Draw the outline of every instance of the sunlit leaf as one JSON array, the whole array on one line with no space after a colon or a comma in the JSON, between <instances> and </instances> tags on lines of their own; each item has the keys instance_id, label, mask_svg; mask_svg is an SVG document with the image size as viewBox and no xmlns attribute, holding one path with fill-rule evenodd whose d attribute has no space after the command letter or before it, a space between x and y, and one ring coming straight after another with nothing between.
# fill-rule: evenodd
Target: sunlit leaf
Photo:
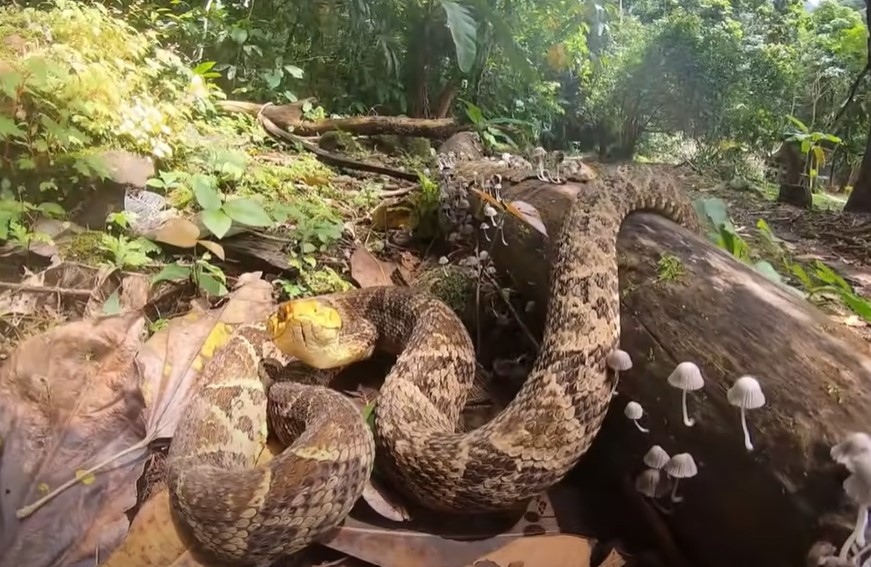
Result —
<instances>
[{"instance_id":1,"label":"sunlit leaf","mask_svg":"<svg viewBox=\"0 0 871 567\"><path fill-rule=\"evenodd\" d=\"M202 210L201 215L203 223L218 239L223 238L232 226L232 219L221 209Z\"/></svg>"},{"instance_id":2,"label":"sunlit leaf","mask_svg":"<svg viewBox=\"0 0 871 567\"><path fill-rule=\"evenodd\" d=\"M469 73L475 61L477 49L477 24L469 8L454 0L439 0L447 18L447 25L451 33L456 51L458 66L463 73Z\"/></svg>"}]
</instances>

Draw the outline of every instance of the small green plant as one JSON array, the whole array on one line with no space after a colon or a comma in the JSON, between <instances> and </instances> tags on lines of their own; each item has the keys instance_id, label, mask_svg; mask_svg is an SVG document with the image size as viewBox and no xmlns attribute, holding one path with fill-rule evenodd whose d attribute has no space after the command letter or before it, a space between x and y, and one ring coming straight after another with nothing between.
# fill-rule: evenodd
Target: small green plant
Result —
<instances>
[{"instance_id":1,"label":"small green plant","mask_svg":"<svg viewBox=\"0 0 871 567\"><path fill-rule=\"evenodd\" d=\"M260 204L253 199L240 197L231 198L223 194L218 188L218 180L215 176L198 173L190 174L183 171L165 172L148 180L147 184L152 187L175 191L175 195L189 191L201 208L200 217L204 226L219 239L224 237L235 222L246 226L265 227L272 226L273 221ZM174 205L180 205L180 200L176 197Z\"/></svg>"},{"instance_id":2,"label":"small green plant","mask_svg":"<svg viewBox=\"0 0 871 567\"><path fill-rule=\"evenodd\" d=\"M769 255L774 257L784 272L796 280L802 289L791 287L781 273L767 260L753 261L751 248L744 239L737 234L725 210L725 205L719 198L701 200L695 203L697 211L701 211L712 224L718 223L719 230L709 233L709 237L719 246L744 262L751 265L768 278L790 290L803 295L810 301L816 301L822 296L829 296L840 300L844 305L866 321L871 322L871 303L856 293L850 285L830 267L818 260L806 266L793 260L783 247L766 222L762 219L757 221L757 227L762 237L763 246Z\"/></svg>"},{"instance_id":3,"label":"small green plant","mask_svg":"<svg viewBox=\"0 0 871 567\"><path fill-rule=\"evenodd\" d=\"M179 261L167 265L157 274L152 279L152 285L164 281L180 281L189 280L200 290L208 294L220 297L228 294L226 276L222 270L210 262L212 255L206 252L202 256L195 258L193 262L188 264Z\"/></svg>"},{"instance_id":4,"label":"small green plant","mask_svg":"<svg viewBox=\"0 0 871 567\"><path fill-rule=\"evenodd\" d=\"M438 233L439 227L438 212L440 204L440 190L438 184L428 177L422 172L418 172L420 190L414 193L410 198L412 206L412 225L417 236L423 238L434 238Z\"/></svg>"},{"instance_id":5,"label":"small green plant","mask_svg":"<svg viewBox=\"0 0 871 567\"><path fill-rule=\"evenodd\" d=\"M485 118L484 114L481 108L469 101L464 99L460 99L465 106L466 115L477 133L479 134L486 145L492 148L503 144L512 147L518 146L513 139L505 132L506 128L501 127L508 125L515 126L522 130L533 131L534 125L529 122L521 120L509 118Z\"/></svg>"},{"instance_id":6,"label":"small green plant","mask_svg":"<svg viewBox=\"0 0 871 567\"><path fill-rule=\"evenodd\" d=\"M116 236L103 232L98 249L109 257L110 264L119 269L144 267L152 262L151 254L161 253L161 248L149 240L142 237L131 239L123 234Z\"/></svg>"},{"instance_id":7,"label":"small green plant","mask_svg":"<svg viewBox=\"0 0 871 567\"><path fill-rule=\"evenodd\" d=\"M837 136L817 131L811 132L808 126L794 116L786 116L799 131L792 132L786 141L795 141L800 143L801 151L805 156L805 160L807 165L807 171L803 174L807 176L809 180L809 188L813 193L819 170L825 165L825 151L820 142L827 141L837 145L843 144L843 141Z\"/></svg>"},{"instance_id":8,"label":"small green plant","mask_svg":"<svg viewBox=\"0 0 871 567\"><path fill-rule=\"evenodd\" d=\"M16 197L9 189L11 185L10 181L4 178L0 183L0 242L6 241L26 249L35 241L51 243L51 238L43 232L30 230L38 216L42 215L52 218L63 218L66 213L61 206L53 202L44 202L36 205Z\"/></svg>"},{"instance_id":9,"label":"small green plant","mask_svg":"<svg viewBox=\"0 0 871 567\"><path fill-rule=\"evenodd\" d=\"M675 256L668 254L664 254L657 263L657 281L670 281L679 279L686 272L680 259Z\"/></svg>"}]
</instances>

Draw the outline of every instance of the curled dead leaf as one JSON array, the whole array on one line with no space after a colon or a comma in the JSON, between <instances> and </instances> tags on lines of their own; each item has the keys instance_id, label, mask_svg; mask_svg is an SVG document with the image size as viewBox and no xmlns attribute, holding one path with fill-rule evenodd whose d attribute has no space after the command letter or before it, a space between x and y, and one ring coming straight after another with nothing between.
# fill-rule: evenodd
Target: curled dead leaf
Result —
<instances>
[{"instance_id":1,"label":"curled dead leaf","mask_svg":"<svg viewBox=\"0 0 871 567\"><path fill-rule=\"evenodd\" d=\"M374 478L370 478L366 484L362 496L363 500L376 512L387 519L398 522L402 522L412 519L408 511L395 495L390 492L384 485Z\"/></svg>"},{"instance_id":2,"label":"curled dead leaf","mask_svg":"<svg viewBox=\"0 0 871 567\"><path fill-rule=\"evenodd\" d=\"M520 200L515 200L507 205L507 210L517 218L533 228L544 236L548 237L548 232L539 212L533 205Z\"/></svg>"},{"instance_id":3,"label":"curled dead leaf","mask_svg":"<svg viewBox=\"0 0 871 567\"><path fill-rule=\"evenodd\" d=\"M197 244L200 234L200 229L196 224L189 220L180 217L176 217L168 220L159 228L151 238L156 241L161 242L182 248L192 248Z\"/></svg>"},{"instance_id":4,"label":"curled dead leaf","mask_svg":"<svg viewBox=\"0 0 871 567\"><path fill-rule=\"evenodd\" d=\"M208 250L221 260L225 260L225 251L223 247L218 243L213 241L205 240L198 240L197 243L202 246Z\"/></svg>"},{"instance_id":5,"label":"curled dead leaf","mask_svg":"<svg viewBox=\"0 0 871 567\"><path fill-rule=\"evenodd\" d=\"M413 208L407 202L392 200L385 200L376 207L371 213L372 227L375 229L385 231L387 230L413 228L414 221Z\"/></svg>"}]
</instances>

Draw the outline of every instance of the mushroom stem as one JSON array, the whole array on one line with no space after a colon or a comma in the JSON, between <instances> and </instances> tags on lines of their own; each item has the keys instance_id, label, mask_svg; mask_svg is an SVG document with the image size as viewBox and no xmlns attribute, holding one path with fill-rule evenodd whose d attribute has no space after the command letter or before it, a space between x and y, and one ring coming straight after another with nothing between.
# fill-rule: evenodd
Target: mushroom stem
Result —
<instances>
[{"instance_id":1,"label":"mushroom stem","mask_svg":"<svg viewBox=\"0 0 871 567\"><path fill-rule=\"evenodd\" d=\"M637 420L632 420L635 425L639 430L640 431L645 433L649 433L649 429L647 429L643 427L639 424Z\"/></svg>"},{"instance_id":2,"label":"mushroom stem","mask_svg":"<svg viewBox=\"0 0 871 567\"><path fill-rule=\"evenodd\" d=\"M680 497L676 495L677 490L680 478L675 478L675 481L671 492L671 496L670 497L671 501L677 503L682 501L684 497Z\"/></svg>"},{"instance_id":3,"label":"mushroom stem","mask_svg":"<svg viewBox=\"0 0 871 567\"><path fill-rule=\"evenodd\" d=\"M683 389L682 394L682 407L683 421L685 426L690 427L694 426L695 420L688 417L687 404L687 389Z\"/></svg>"},{"instance_id":4,"label":"mushroom stem","mask_svg":"<svg viewBox=\"0 0 871 567\"><path fill-rule=\"evenodd\" d=\"M752 451L754 448L751 442L749 433L746 421L746 415L745 408L741 406L741 421L743 430L745 447L748 451Z\"/></svg>"},{"instance_id":5,"label":"mushroom stem","mask_svg":"<svg viewBox=\"0 0 871 567\"><path fill-rule=\"evenodd\" d=\"M865 538L864 536L868 521L868 511L867 507L859 505L856 524L854 529L845 541L839 553L839 559L845 561L854 542L861 548L865 545Z\"/></svg>"},{"instance_id":6,"label":"mushroom stem","mask_svg":"<svg viewBox=\"0 0 871 567\"><path fill-rule=\"evenodd\" d=\"M611 396L613 397L617 395L617 388L619 381L619 371L616 370L614 371L615 375L615 380L613 386L612 385Z\"/></svg>"}]
</instances>

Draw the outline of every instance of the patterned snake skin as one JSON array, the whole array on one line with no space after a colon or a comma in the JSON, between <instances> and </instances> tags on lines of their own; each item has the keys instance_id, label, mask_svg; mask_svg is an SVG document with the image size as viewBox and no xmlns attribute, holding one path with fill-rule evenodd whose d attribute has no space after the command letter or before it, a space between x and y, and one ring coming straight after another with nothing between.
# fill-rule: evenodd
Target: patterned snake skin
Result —
<instances>
[{"instance_id":1,"label":"patterned snake skin","mask_svg":"<svg viewBox=\"0 0 871 567\"><path fill-rule=\"evenodd\" d=\"M359 410L347 397L327 387L277 381L267 391L258 371L260 361L271 359L284 363L286 358L276 350L262 323L241 326L208 363L180 421L167 458L167 480L173 513L187 524L196 540L216 557L232 564L267 566L281 556L298 551L342 521L361 494L374 464L374 444L371 433ZM289 446L265 465L254 466L267 437L267 417L278 439Z\"/></svg>"},{"instance_id":2,"label":"patterned snake skin","mask_svg":"<svg viewBox=\"0 0 871 567\"><path fill-rule=\"evenodd\" d=\"M269 330L279 349L316 368L331 368L369 357L376 348L399 354L385 381L376 406L375 435L379 469L391 478L394 485L422 505L441 510L464 512L499 510L524 501L559 482L584 455L599 430L611 398L604 357L618 345L620 325L616 239L625 216L636 211L653 211L698 232L698 221L690 201L672 182L646 166L612 168L597 179L581 184L578 199L568 212L554 245L549 304L544 335L534 367L516 398L495 418L477 429L461 433L456 425L474 375L474 349L467 331L454 313L438 300L420 291L397 287L369 288L285 303L269 321ZM333 488L348 495L342 481ZM346 436L341 443L352 443L352 437Z\"/></svg>"}]
</instances>

